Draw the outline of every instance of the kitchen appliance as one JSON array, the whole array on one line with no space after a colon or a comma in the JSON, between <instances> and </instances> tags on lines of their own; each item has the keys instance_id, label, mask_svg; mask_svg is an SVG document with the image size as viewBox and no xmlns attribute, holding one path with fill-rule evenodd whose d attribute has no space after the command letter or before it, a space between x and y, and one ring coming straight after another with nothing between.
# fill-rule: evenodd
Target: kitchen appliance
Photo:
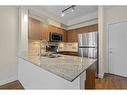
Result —
<instances>
[{"instance_id":1,"label":"kitchen appliance","mask_svg":"<svg viewBox=\"0 0 127 95\"><path fill-rule=\"evenodd\" d=\"M50 32L49 36L49 40L52 42L61 42L62 40L62 35L59 33L54 32Z\"/></svg>"},{"instance_id":2,"label":"kitchen appliance","mask_svg":"<svg viewBox=\"0 0 127 95\"><path fill-rule=\"evenodd\" d=\"M46 51L48 52L52 52L57 53L58 47L57 45L50 45L46 46Z\"/></svg>"},{"instance_id":3,"label":"kitchen appliance","mask_svg":"<svg viewBox=\"0 0 127 95\"><path fill-rule=\"evenodd\" d=\"M78 52L80 57L85 57L95 59L97 59L97 63L96 67L97 65L96 75L97 77L98 71L98 32L89 32L87 33L82 33L78 34Z\"/></svg>"}]
</instances>

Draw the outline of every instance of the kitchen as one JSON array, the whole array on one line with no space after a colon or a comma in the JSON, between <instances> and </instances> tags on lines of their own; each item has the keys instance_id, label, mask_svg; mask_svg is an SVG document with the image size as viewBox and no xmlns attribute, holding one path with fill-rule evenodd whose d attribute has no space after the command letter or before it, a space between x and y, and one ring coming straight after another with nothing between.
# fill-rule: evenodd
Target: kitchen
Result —
<instances>
[{"instance_id":1,"label":"kitchen","mask_svg":"<svg viewBox=\"0 0 127 95\"><path fill-rule=\"evenodd\" d=\"M87 53L83 55L80 53L81 58L76 56L79 56L78 49L78 40L82 40L84 39L79 39L78 34L83 34L86 32L96 32L95 37L97 37L97 31L96 33L98 26L95 17L94 18L94 22L95 24L84 27L75 28L67 30L62 27L61 26L60 28L61 24L52 20L48 18L47 21L43 21L36 18L38 17L33 16L32 9L31 7L27 9L29 10L28 14L28 44L28 53L25 51L21 51L24 52L20 55L19 62L19 69L18 74L19 80L25 89L84 89L86 88L91 89L89 88L94 89L95 87L95 77L96 71L97 65L96 67L97 61L97 57L96 53L97 49L93 49L93 51L89 50L91 48L85 49ZM87 8L91 10L92 11L96 10L97 12L97 7L95 6L94 5L92 9L89 5L89 7L77 6L71 6L67 11L67 12L74 8L79 9ZM35 73L34 69L36 69L39 67L33 66L31 67L29 63L32 63L40 67L48 72L36 71ZM93 33L88 33L89 34L88 39L89 41L90 37L94 39L94 37ZM49 73L50 71L54 75L49 76L56 80L50 80L50 79L48 75L51 73ZM54 8L56 7L56 9L60 7L55 6L48 6ZM40 83L44 83L44 85L39 85ZM32 80L30 79L34 76L37 76L32 79ZM33 82L32 83L31 85L28 81L29 81ZM93 71L89 71L92 67ZM88 73L91 72L90 76L89 77ZM46 85L47 81L50 85ZM91 58L94 57L93 54L94 52L95 58ZM40 81L37 79L35 79L39 77ZM59 77L61 77L64 79L59 79ZM66 6L61 6L61 7L65 7L66 9ZM55 73L58 76L54 76ZM84 35L83 38L86 36L86 37L88 36ZM89 47L89 43L88 42L86 45L88 44ZM28 72L30 73L26 73L26 71ZM92 55L89 54L92 53ZM96 43L98 42L93 42ZM27 76L30 75L32 76Z\"/></svg>"},{"instance_id":2,"label":"kitchen","mask_svg":"<svg viewBox=\"0 0 127 95\"><path fill-rule=\"evenodd\" d=\"M55 5L48 5L46 6L29 6L7 7L0 7L0 11L1 13L0 17L1 21L0 25L1 33L1 42L0 49L1 47L0 71L0 89L127 89L126 70L126 43L126 27L127 23L126 22L127 16L124 12L127 8L126 6L97 6L63 5L59 6Z\"/></svg>"}]
</instances>

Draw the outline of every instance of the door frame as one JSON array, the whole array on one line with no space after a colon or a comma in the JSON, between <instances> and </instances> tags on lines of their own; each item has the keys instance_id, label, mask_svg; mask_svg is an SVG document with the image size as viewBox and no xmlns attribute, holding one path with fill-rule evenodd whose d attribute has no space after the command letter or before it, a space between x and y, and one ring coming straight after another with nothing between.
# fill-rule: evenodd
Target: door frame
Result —
<instances>
[{"instance_id":1,"label":"door frame","mask_svg":"<svg viewBox=\"0 0 127 95\"><path fill-rule=\"evenodd\" d=\"M127 22L127 19L123 19L125 20L115 21L117 22L108 23L107 26L106 39L106 62L107 60L106 64L107 68L106 73L110 73L109 70L109 26L115 24Z\"/></svg>"}]
</instances>

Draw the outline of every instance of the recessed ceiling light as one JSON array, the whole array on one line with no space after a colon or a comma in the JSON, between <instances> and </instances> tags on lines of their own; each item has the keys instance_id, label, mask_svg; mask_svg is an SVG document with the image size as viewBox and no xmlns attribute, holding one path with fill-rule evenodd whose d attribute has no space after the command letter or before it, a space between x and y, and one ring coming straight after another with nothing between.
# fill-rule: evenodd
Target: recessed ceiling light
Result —
<instances>
[{"instance_id":1,"label":"recessed ceiling light","mask_svg":"<svg viewBox=\"0 0 127 95\"><path fill-rule=\"evenodd\" d=\"M61 16L64 17L64 13L62 11Z\"/></svg>"}]
</instances>

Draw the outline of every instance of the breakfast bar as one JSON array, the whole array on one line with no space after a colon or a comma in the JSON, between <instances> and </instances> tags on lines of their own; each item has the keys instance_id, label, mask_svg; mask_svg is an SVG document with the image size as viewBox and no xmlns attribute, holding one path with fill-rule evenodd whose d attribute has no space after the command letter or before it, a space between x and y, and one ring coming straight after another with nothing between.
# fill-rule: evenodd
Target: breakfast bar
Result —
<instances>
[{"instance_id":1,"label":"breakfast bar","mask_svg":"<svg viewBox=\"0 0 127 95\"><path fill-rule=\"evenodd\" d=\"M85 72L90 66L96 62L96 59L91 59L79 57L75 56L61 55L58 57L53 58L41 56L36 56L27 55L19 57L19 65L18 63L19 71L18 78L20 82L21 82L25 89L84 89L85 83L85 79L86 77Z\"/></svg>"}]
</instances>

